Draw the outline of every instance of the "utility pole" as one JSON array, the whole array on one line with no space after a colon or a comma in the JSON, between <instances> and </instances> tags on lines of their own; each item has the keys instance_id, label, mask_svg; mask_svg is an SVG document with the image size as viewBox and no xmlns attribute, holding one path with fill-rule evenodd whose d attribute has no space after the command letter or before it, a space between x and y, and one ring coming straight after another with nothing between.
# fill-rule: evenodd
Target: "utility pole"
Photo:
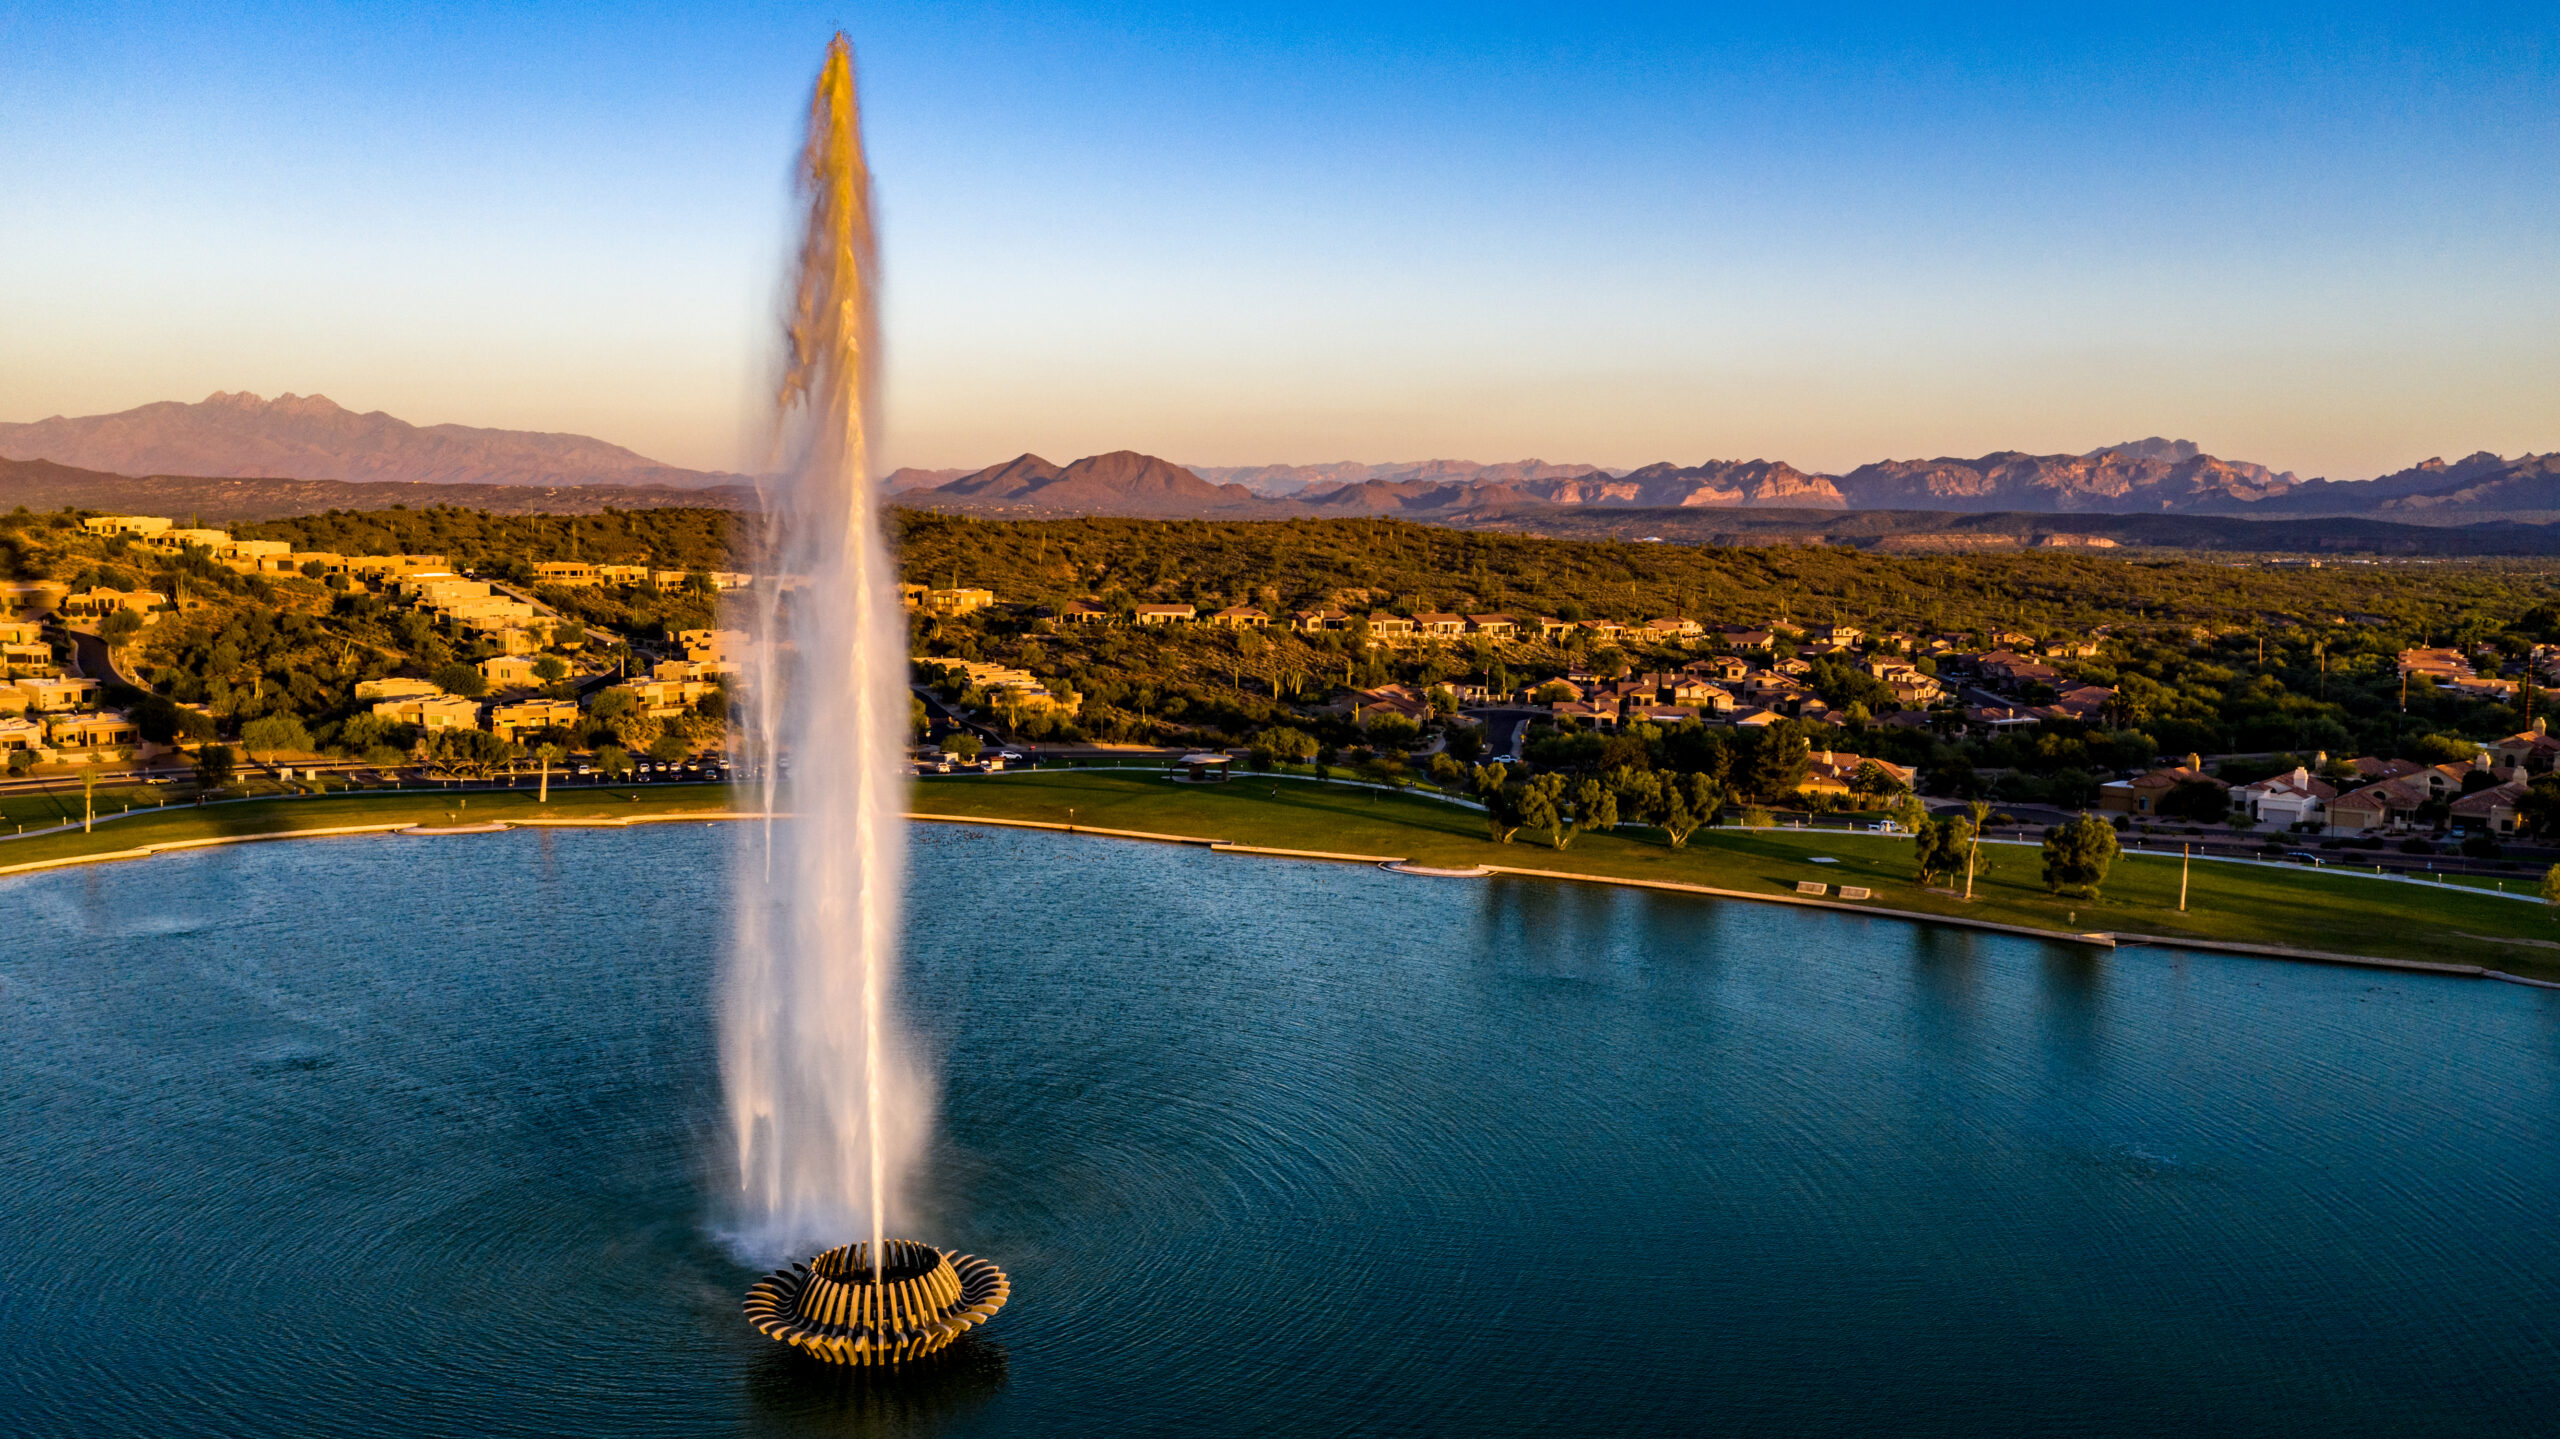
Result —
<instances>
[{"instance_id":1,"label":"utility pole","mask_svg":"<svg viewBox=\"0 0 2560 1439\"><path fill-rule=\"evenodd\" d=\"M2180 894L2178 912L2185 913L2187 909L2188 883L2192 848L2191 843L2182 845L2182 860Z\"/></svg>"}]
</instances>

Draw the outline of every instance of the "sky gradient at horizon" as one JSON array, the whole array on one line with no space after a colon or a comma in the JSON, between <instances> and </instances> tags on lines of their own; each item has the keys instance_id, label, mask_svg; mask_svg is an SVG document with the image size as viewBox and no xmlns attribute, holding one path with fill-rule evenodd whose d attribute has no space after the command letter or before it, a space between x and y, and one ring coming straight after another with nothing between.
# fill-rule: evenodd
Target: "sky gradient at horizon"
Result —
<instances>
[{"instance_id":1,"label":"sky gradient at horizon","mask_svg":"<svg viewBox=\"0 0 2560 1439\"><path fill-rule=\"evenodd\" d=\"M859 46L884 235L889 461L941 467L1133 447L1195 464L1536 457L1617 465L1765 456L1829 471L1884 457L2070 450L2160 433L2306 475L2363 478L2436 454L2560 449L2560 8L2173 9L2098 17L1984 7L1828 7L1815 17L1705 8L890 4L858 9L478 6L0 7L0 421L100 412L223 389L315 393L410 420L588 432L681 465L756 464L799 116L827 34L842 23Z\"/></svg>"}]
</instances>

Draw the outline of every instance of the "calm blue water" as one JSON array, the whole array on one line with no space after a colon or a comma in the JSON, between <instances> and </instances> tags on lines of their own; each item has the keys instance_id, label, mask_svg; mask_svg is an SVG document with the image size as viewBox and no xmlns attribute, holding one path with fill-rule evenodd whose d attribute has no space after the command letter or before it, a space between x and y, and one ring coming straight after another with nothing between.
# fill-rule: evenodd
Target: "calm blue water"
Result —
<instances>
[{"instance_id":1,"label":"calm blue water","mask_svg":"<svg viewBox=\"0 0 2560 1439\"><path fill-rule=\"evenodd\" d=\"M736 1308L749 1274L716 1245L702 1171L717 1108L707 1012L727 837L707 827L256 845L0 884L0 1433L16 1434L2149 1434L2529 1433L2560 1428L2560 993L2159 952L2108 954L1847 917L1521 882L1439 881L1100 840L934 827L920 834L909 997L947 1091L931 1238L994 1257L1015 1276L1014 1304L949 1364L886 1384L846 1384L752 1335Z\"/></svg>"}]
</instances>

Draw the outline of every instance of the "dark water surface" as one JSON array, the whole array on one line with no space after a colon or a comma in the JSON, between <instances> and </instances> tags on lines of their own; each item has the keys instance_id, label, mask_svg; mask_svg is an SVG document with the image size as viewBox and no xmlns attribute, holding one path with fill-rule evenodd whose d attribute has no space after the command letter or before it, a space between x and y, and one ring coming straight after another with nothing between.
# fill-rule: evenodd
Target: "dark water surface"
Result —
<instances>
[{"instance_id":1,"label":"dark water surface","mask_svg":"<svg viewBox=\"0 0 2560 1439\"><path fill-rule=\"evenodd\" d=\"M870 1434L2518 1434L2560 1430L2560 993L2147 950L2114 954L1823 914L1533 883L1436 880L1091 839L940 828L921 834L908 1000L944 1075L945 1111L929 1238L994 1257L1015 1277L1013 1306L942 1366L883 1385L842 1384L747 1331L703 1175L718 1112L708 1010L727 835L702 827L258 845L0 884L0 1433L49 1435Z\"/></svg>"}]
</instances>

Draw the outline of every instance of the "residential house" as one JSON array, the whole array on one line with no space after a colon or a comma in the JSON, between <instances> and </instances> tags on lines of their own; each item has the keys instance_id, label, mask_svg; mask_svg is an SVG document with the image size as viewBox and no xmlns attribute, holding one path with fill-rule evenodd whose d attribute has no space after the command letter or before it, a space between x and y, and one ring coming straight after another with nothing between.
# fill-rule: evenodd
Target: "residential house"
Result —
<instances>
[{"instance_id":1,"label":"residential house","mask_svg":"<svg viewBox=\"0 0 2560 1439\"><path fill-rule=\"evenodd\" d=\"M183 529L172 528L152 532L145 537L145 543L152 548L168 552L179 552L193 547L216 552L230 545L233 539L228 531L216 529L189 528Z\"/></svg>"},{"instance_id":2,"label":"residential house","mask_svg":"<svg viewBox=\"0 0 2560 1439\"><path fill-rule=\"evenodd\" d=\"M1963 711L1965 723L1969 729L1990 733L2029 727L2041 723L2041 718L2036 714L2010 706L1967 706Z\"/></svg>"},{"instance_id":3,"label":"residential house","mask_svg":"<svg viewBox=\"0 0 2560 1439\"><path fill-rule=\"evenodd\" d=\"M734 674L751 648L751 639L746 631L732 629L689 629L678 632L677 638L688 660L708 666L714 673Z\"/></svg>"},{"instance_id":4,"label":"residential house","mask_svg":"<svg viewBox=\"0 0 2560 1439\"><path fill-rule=\"evenodd\" d=\"M595 565L590 563L575 561L538 562L534 567L538 584L569 588L593 587L599 583Z\"/></svg>"},{"instance_id":5,"label":"residential house","mask_svg":"<svg viewBox=\"0 0 2560 1439\"><path fill-rule=\"evenodd\" d=\"M1220 610L1209 617L1208 623L1215 626L1233 629L1264 628L1269 624L1269 615L1258 607L1246 606L1236 606Z\"/></svg>"},{"instance_id":6,"label":"residential house","mask_svg":"<svg viewBox=\"0 0 2560 1439\"><path fill-rule=\"evenodd\" d=\"M2015 689L2032 684L2056 685L2062 676L2049 666L2006 649L1998 649L1976 656L1974 662L1975 669L1987 682Z\"/></svg>"},{"instance_id":7,"label":"residential house","mask_svg":"<svg viewBox=\"0 0 2560 1439\"><path fill-rule=\"evenodd\" d=\"M556 729L569 730L577 724L580 712L578 704L572 700L537 698L492 706L489 715L489 727L500 739L513 741L525 733Z\"/></svg>"},{"instance_id":8,"label":"residential house","mask_svg":"<svg viewBox=\"0 0 2560 1439\"><path fill-rule=\"evenodd\" d=\"M1346 631L1352 627L1352 617L1346 612L1337 608L1323 608L1296 611L1292 618L1292 627L1302 633L1317 633Z\"/></svg>"},{"instance_id":9,"label":"residential house","mask_svg":"<svg viewBox=\"0 0 2560 1439\"><path fill-rule=\"evenodd\" d=\"M1511 616L1504 614L1482 614L1465 616L1465 628L1468 633L1479 635L1498 642L1511 640L1517 632L1517 625Z\"/></svg>"},{"instance_id":10,"label":"residential house","mask_svg":"<svg viewBox=\"0 0 2560 1439\"><path fill-rule=\"evenodd\" d=\"M146 614L167 604L167 597L159 592L146 590L122 591L104 587L97 588L67 596L60 602L59 611L68 618L103 617L121 609Z\"/></svg>"},{"instance_id":11,"label":"residential house","mask_svg":"<svg viewBox=\"0 0 2560 1439\"><path fill-rule=\"evenodd\" d=\"M2047 717L2093 722L2101 718L2116 694L2112 688L2094 685L2076 685L2063 689L2052 705L2039 708L2038 713Z\"/></svg>"},{"instance_id":12,"label":"residential house","mask_svg":"<svg viewBox=\"0 0 2560 1439\"><path fill-rule=\"evenodd\" d=\"M449 567L446 556L431 554L355 555L346 558L346 573L387 583L414 575L447 572Z\"/></svg>"},{"instance_id":13,"label":"residential house","mask_svg":"<svg viewBox=\"0 0 2560 1439\"><path fill-rule=\"evenodd\" d=\"M2454 799L2449 806L2448 817L2452 827L2495 834L2516 833L2519 807L2529 788L2528 781L2513 779Z\"/></svg>"},{"instance_id":14,"label":"residential house","mask_svg":"<svg viewBox=\"0 0 2560 1439\"><path fill-rule=\"evenodd\" d=\"M636 564L599 563L594 567L598 583L620 587L635 587L650 584L652 576L651 566ZM902 586L902 591L911 588L921 594L925 586Z\"/></svg>"},{"instance_id":15,"label":"residential house","mask_svg":"<svg viewBox=\"0 0 2560 1439\"><path fill-rule=\"evenodd\" d=\"M479 708L477 702L463 697L446 695L438 692L427 696L411 696L381 700L372 707L372 714L395 723L414 725L428 730L478 728Z\"/></svg>"},{"instance_id":16,"label":"residential house","mask_svg":"<svg viewBox=\"0 0 2560 1439\"><path fill-rule=\"evenodd\" d=\"M996 603L997 595L990 589L971 587L927 590L921 607L931 613L950 615L964 615L990 607Z\"/></svg>"},{"instance_id":17,"label":"residential house","mask_svg":"<svg viewBox=\"0 0 2560 1439\"><path fill-rule=\"evenodd\" d=\"M525 688L541 683L534 673L535 660L532 656L505 655L486 659L479 663L478 669L493 689Z\"/></svg>"},{"instance_id":18,"label":"residential house","mask_svg":"<svg viewBox=\"0 0 2560 1439\"><path fill-rule=\"evenodd\" d=\"M13 684L25 710L36 713L46 713L82 710L96 704L100 689L99 682L88 677L24 677Z\"/></svg>"},{"instance_id":19,"label":"residential house","mask_svg":"<svg viewBox=\"0 0 2560 1439\"><path fill-rule=\"evenodd\" d=\"M44 748L44 727L36 722L16 715L0 717L0 755L20 750L32 751Z\"/></svg>"},{"instance_id":20,"label":"residential house","mask_svg":"<svg viewBox=\"0 0 2560 1439\"><path fill-rule=\"evenodd\" d=\"M1142 626L1169 624L1192 624L1197 619L1197 608L1191 605L1157 604L1143 604L1135 607L1135 621Z\"/></svg>"},{"instance_id":21,"label":"residential house","mask_svg":"<svg viewBox=\"0 0 2560 1439\"><path fill-rule=\"evenodd\" d=\"M229 568L246 573L277 572L289 567L291 546L289 542L276 540L235 540L218 547L215 558Z\"/></svg>"},{"instance_id":22,"label":"residential house","mask_svg":"<svg viewBox=\"0 0 2560 1439\"><path fill-rule=\"evenodd\" d=\"M134 745L140 742L139 730L134 723L122 715L100 711L85 711L55 716L49 719L46 726L48 739L54 748L65 750L91 750Z\"/></svg>"},{"instance_id":23,"label":"residential house","mask_svg":"<svg viewBox=\"0 0 2560 1439\"><path fill-rule=\"evenodd\" d=\"M173 523L169 518L129 515L102 515L85 518L81 523L84 532L94 535L123 535L146 537L171 529Z\"/></svg>"},{"instance_id":24,"label":"residential house","mask_svg":"<svg viewBox=\"0 0 2560 1439\"><path fill-rule=\"evenodd\" d=\"M1892 786L1901 789L1910 789L1916 784L1917 768L1827 749L1816 753L1810 759L1802 790L1808 793L1846 794L1853 789L1862 770L1869 765L1875 766Z\"/></svg>"},{"instance_id":25,"label":"residential house","mask_svg":"<svg viewBox=\"0 0 2560 1439\"><path fill-rule=\"evenodd\" d=\"M1700 673L1727 684L1741 681L1750 674L1752 667L1749 662L1737 656L1719 656L1714 658L1695 662L1683 668L1691 672Z\"/></svg>"},{"instance_id":26,"label":"residential house","mask_svg":"<svg viewBox=\"0 0 2560 1439\"><path fill-rule=\"evenodd\" d=\"M2371 830L2414 823L2420 809L2437 801L2437 796L2421 775L2412 774L2391 778L2342 794L2327 804L2330 830Z\"/></svg>"},{"instance_id":27,"label":"residential house","mask_svg":"<svg viewBox=\"0 0 2560 1439\"><path fill-rule=\"evenodd\" d=\"M1813 627L1808 637L1818 643L1842 647L1854 647L1865 638L1865 632L1856 626L1833 624Z\"/></svg>"},{"instance_id":28,"label":"residential house","mask_svg":"<svg viewBox=\"0 0 2560 1439\"><path fill-rule=\"evenodd\" d=\"M445 692L434 684L422 679L396 676L359 681L354 688L354 696L359 700L406 700L442 696Z\"/></svg>"},{"instance_id":29,"label":"residential house","mask_svg":"<svg viewBox=\"0 0 2560 1439\"><path fill-rule=\"evenodd\" d=\"M2546 733L2543 721L2537 719L2531 728L2488 745L2488 751L2501 774L2507 778L2551 772L2556 758L2560 758L2560 741Z\"/></svg>"},{"instance_id":30,"label":"residential house","mask_svg":"<svg viewBox=\"0 0 2560 1439\"><path fill-rule=\"evenodd\" d=\"M1061 622L1073 624L1096 624L1105 623L1111 618L1109 610L1083 600L1073 600L1060 607L1057 617Z\"/></svg>"},{"instance_id":31,"label":"residential house","mask_svg":"<svg viewBox=\"0 0 2560 1439\"><path fill-rule=\"evenodd\" d=\"M1413 619L1414 632L1419 637L1429 639L1454 639L1465 633L1466 621L1464 617L1456 614L1435 612L1415 615Z\"/></svg>"},{"instance_id":32,"label":"residential house","mask_svg":"<svg viewBox=\"0 0 2560 1439\"><path fill-rule=\"evenodd\" d=\"M1560 639L1573 627L1571 622L1552 616L1537 616L1535 622L1540 640L1550 642ZM1529 621L1521 620L1519 626L1524 637L1529 627Z\"/></svg>"},{"instance_id":33,"label":"residential house","mask_svg":"<svg viewBox=\"0 0 2560 1439\"><path fill-rule=\"evenodd\" d=\"M1657 642L1683 640L1704 635L1703 626L1694 620L1683 617L1657 617L1644 622L1642 627L1648 638Z\"/></svg>"},{"instance_id":34,"label":"residential house","mask_svg":"<svg viewBox=\"0 0 2560 1439\"><path fill-rule=\"evenodd\" d=\"M2232 789L2233 808L2262 823L2290 827L2298 824L2326 822L2328 803L2337 797L2336 787L2312 775L2307 768L2298 766L2291 772Z\"/></svg>"},{"instance_id":35,"label":"residential house","mask_svg":"<svg viewBox=\"0 0 2560 1439\"><path fill-rule=\"evenodd\" d=\"M1375 640L1391 644L1398 643L1411 639L1416 633L1415 621L1386 611L1371 611L1367 620L1369 634Z\"/></svg>"}]
</instances>

